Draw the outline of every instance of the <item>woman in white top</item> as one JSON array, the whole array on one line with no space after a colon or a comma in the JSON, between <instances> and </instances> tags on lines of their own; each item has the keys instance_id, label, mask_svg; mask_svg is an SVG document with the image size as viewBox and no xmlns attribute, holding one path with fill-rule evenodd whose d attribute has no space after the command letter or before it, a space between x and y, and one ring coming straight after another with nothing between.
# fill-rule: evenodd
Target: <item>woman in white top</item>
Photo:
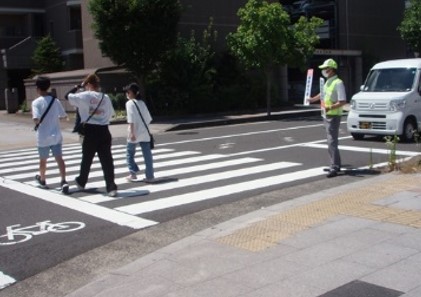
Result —
<instances>
[{"instance_id":1,"label":"woman in white top","mask_svg":"<svg viewBox=\"0 0 421 297\"><path fill-rule=\"evenodd\" d=\"M83 138L82 149L82 158L79 176L74 179L79 189L84 189L87 182L93 159L97 152L100 161L106 184L106 189L109 196L113 197L117 195L117 187L115 183L114 165L111 151L112 137L108 127L111 119L115 112L110 99L107 95L99 91L99 78L94 74L90 74L84 81L81 86L77 86L68 92L65 97L69 100L69 103L77 108L80 115L81 121L84 125L85 134ZM80 87L84 87L85 91L76 93Z\"/></svg>"},{"instance_id":2,"label":"woman in white top","mask_svg":"<svg viewBox=\"0 0 421 297\"><path fill-rule=\"evenodd\" d=\"M146 178L142 181L149 182L154 182L154 175L153 160L150 143L151 139L148 131L149 127L148 126L152 120L152 118L145 103L140 97L140 87L135 83L130 83L125 89L128 101L126 103L126 107L128 127L127 148L127 163L130 174L126 179L130 181L137 181L137 174L140 170L135 160L136 147L138 143L141 148L145 164L145 174Z\"/></svg>"}]
</instances>

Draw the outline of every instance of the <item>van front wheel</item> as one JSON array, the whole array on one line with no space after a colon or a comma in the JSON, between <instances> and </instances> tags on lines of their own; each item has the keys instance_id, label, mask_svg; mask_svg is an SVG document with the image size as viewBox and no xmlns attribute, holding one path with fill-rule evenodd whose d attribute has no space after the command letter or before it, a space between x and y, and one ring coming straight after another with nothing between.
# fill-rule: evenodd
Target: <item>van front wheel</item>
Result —
<instances>
[{"instance_id":1,"label":"van front wheel","mask_svg":"<svg viewBox=\"0 0 421 297\"><path fill-rule=\"evenodd\" d=\"M415 123L413 119L406 119L404 123L402 135L399 136L401 141L406 142L411 142L414 138L414 133L416 132L417 128Z\"/></svg>"},{"instance_id":2,"label":"van front wheel","mask_svg":"<svg viewBox=\"0 0 421 297\"><path fill-rule=\"evenodd\" d=\"M363 140L364 138L364 134L358 133L351 133L351 137L352 136L354 140Z\"/></svg>"}]
</instances>

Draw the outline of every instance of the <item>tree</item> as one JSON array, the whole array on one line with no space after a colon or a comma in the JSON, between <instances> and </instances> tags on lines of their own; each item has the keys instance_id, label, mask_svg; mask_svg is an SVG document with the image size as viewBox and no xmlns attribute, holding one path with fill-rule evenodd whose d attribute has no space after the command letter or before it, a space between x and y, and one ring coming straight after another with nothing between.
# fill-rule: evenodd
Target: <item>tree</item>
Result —
<instances>
[{"instance_id":1,"label":"tree","mask_svg":"<svg viewBox=\"0 0 421 297\"><path fill-rule=\"evenodd\" d=\"M99 41L99 45L102 52L112 60L115 64L123 66L135 75L141 86L144 95L144 89L145 77L150 74L162 57L165 52L173 47L177 39L177 25L179 21L181 13L181 6L178 0L89 0L88 8L93 18L93 28L95 36Z\"/></svg>"},{"instance_id":2,"label":"tree","mask_svg":"<svg viewBox=\"0 0 421 297\"><path fill-rule=\"evenodd\" d=\"M228 45L231 51L248 70L252 68L263 70L266 78L266 94L267 112L270 116L271 100L271 93L274 65L280 65L301 66L314 51L314 47L318 42L318 37L314 30L323 24L321 19L313 17L309 20L302 16L295 24L291 24L289 15L284 9L280 3L271 3L261 0L249 0L244 8L240 8L237 14L240 18L240 24L236 32L230 33L227 37Z\"/></svg>"},{"instance_id":3,"label":"tree","mask_svg":"<svg viewBox=\"0 0 421 297\"><path fill-rule=\"evenodd\" d=\"M34 67L32 70L33 74L39 74L57 72L62 71L64 67L63 61L61 57L61 52L59 48L50 35L47 35L38 41L32 57L34 63Z\"/></svg>"},{"instance_id":4,"label":"tree","mask_svg":"<svg viewBox=\"0 0 421 297\"><path fill-rule=\"evenodd\" d=\"M216 73L214 62L215 53L214 46L217 37L217 33L213 28L213 19L211 18L207 28L203 31L201 40L197 39L193 30L189 39L179 36L175 48L167 53L165 59L163 59L155 73L157 77L156 79L161 85L159 89L161 94L166 93L170 94L170 100L173 105L177 105L180 111L187 111L195 113L202 109L205 109L207 99L213 96L213 91Z\"/></svg>"},{"instance_id":5,"label":"tree","mask_svg":"<svg viewBox=\"0 0 421 297\"><path fill-rule=\"evenodd\" d=\"M403 40L411 47L413 51L417 53L421 53L421 0L410 0L409 5L405 10L403 20L397 29L400 33Z\"/></svg>"}]
</instances>

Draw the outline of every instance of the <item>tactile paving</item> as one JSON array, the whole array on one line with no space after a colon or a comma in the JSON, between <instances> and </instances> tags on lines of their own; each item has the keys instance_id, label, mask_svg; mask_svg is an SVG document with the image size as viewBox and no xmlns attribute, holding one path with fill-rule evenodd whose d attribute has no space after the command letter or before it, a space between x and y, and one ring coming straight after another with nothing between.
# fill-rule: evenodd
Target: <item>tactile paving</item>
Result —
<instances>
[{"instance_id":1,"label":"tactile paving","mask_svg":"<svg viewBox=\"0 0 421 297\"><path fill-rule=\"evenodd\" d=\"M310 203L306 205L285 211L254 223L249 226L236 231L231 234L218 238L218 242L243 249L255 252L263 250L275 245L284 239L289 237L301 231L312 227L325 221L329 218L339 215L345 215L386 222L405 225L415 228L421 228L421 211L409 210L371 204L373 202L392 195L397 192L413 188L418 190L417 183L418 181L416 177L411 175L391 175L390 179L368 186L351 190L325 198L325 199Z\"/></svg>"}]
</instances>

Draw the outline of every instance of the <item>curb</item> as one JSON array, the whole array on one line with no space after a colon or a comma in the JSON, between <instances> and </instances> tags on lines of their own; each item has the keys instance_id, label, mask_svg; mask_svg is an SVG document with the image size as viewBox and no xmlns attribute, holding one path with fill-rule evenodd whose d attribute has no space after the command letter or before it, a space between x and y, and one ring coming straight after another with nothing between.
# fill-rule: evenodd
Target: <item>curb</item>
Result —
<instances>
[{"instance_id":1,"label":"curb","mask_svg":"<svg viewBox=\"0 0 421 297\"><path fill-rule=\"evenodd\" d=\"M284 111L276 113L272 113L271 115L263 115L261 114L245 116L229 116L216 119L207 119L176 124L171 128L167 129L168 132L173 131L185 130L205 127L218 126L233 124L239 124L251 122L255 122L273 120L277 120L293 118L302 117L308 117L320 115L320 109L312 109L310 110L298 110Z\"/></svg>"}]
</instances>

